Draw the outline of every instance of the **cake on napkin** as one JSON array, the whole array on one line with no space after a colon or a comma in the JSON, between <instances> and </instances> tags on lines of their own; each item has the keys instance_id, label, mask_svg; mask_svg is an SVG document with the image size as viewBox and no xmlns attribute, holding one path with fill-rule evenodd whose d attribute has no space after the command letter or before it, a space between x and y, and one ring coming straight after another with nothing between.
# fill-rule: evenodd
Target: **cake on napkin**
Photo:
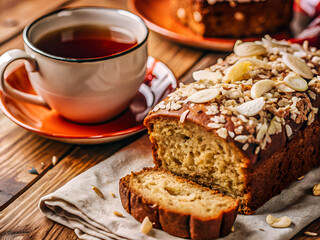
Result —
<instances>
[{"instance_id":1,"label":"cake on napkin","mask_svg":"<svg viewBox=\"0 0 320 240\"><path fill-rule=\"evenodd\" d=\"M153 146L153 157L157 168L166 169L177 175L184 177L240 200L240 212L250 214L301 176L320 164L319 154L320 144L320 127L318 115L320 86L319 68L320 60L320 51L313 47L309 47L307 41L302 45L275 40L267 36L260 41L243 43L239 40L235 45L233 54L207 69L195 72L193 76L196 82L186 85L181 84L179 88L156 106L145 119Z\"/></svg>"},{"instance_id":2,"label":"cake on napkin","mask_svg":"<svg viewBox=\"0 0 320 240\"><path fill-rule=\"evenodd\" d=\"M167 171L148 168L137 173L133 173L124 177L120 180L119 190L122 204L126 211L142 223L146 216L148 216L154 227L162 229L172 235L197 240L213 239L225 236L230 233L231 229L236 217L238 208L238 201L230 197L224 196L216 191L214 191L183 178L178 177Z\"/></svg>"},{"instance_id":3,"label":"cake on napkin","mask_svg":"<svg viewBox=\"0 0 320 240\"><path fill-rule=\"evenodd\" d=\"M241 37L249 37L269 33L274 33L289 25L292 15L292 10L293 0L171 0L173 14L176 18L179 21L186 25L195 32L206 37L232 37L236 38Z\"/></svg>"}]
</instances>

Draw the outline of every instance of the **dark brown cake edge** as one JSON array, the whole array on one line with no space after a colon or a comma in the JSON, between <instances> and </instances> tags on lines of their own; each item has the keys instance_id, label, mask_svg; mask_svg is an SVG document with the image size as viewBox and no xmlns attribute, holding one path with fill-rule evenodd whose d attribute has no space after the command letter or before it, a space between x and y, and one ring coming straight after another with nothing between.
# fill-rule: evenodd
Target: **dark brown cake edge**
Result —
<instances>
[{"instance_id":1,"label":"dark brown cake edge","mask_svg":"<svg viewBox=\"0 0 320 240\"><path fill-rule=\"evenodd\" d=\"M294 182L300 177L305 175L312 169L320 166L320 122L318 116L315 121L310 125L296 134L293 139L286 144L284 148L280 149L274 153L266 160L258 162L253 169L249 170L248 177L248 181L250 185L250 191L247 205L248 209L254 210L261 206L272 197L278 194Z\"/></svg>"},{"instance_id":2,"label":"dark brown cake edge","mask_svg":"<svg viewBox=\"0 0 320 240\"><path fill-rule=\"evenodd\" d=\"M177 176L166 170L161 170L153 168L144 168L141 172L132 173L120 179L119 184L119 193L122 205L126 211L134 217L137 221L142 222L145 217L148 216L154 227L157 228L162 229L172 235L185 238L190 238L197 240L201 240L212 239L229 234L237 215L239 204L239 200L234 199L234 205L230 208L218 214L214 218L204 219L200 219L191 215L184 214L177 212L164 209L153 203L146 200L143 196L138 193L136 193L129 188L129 184L130 178L143 172L148 171L163 171L176 177L178 181L184 181L208 190L217 194L222 195L222 194L184 178Z\"/></svg>"}]
</instances>

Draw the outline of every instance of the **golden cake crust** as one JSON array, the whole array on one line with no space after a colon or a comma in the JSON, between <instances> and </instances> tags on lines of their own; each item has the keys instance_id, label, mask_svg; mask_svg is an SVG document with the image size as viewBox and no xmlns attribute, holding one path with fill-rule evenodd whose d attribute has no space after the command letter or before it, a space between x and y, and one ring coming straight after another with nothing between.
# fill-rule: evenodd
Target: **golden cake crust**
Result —
<instances>
[{"instance_id":1,"label":"golden cake crust","mask_svg":"<svg viewBox=\"0 0 320 240\"><path fill-rule=\"evenodd\" d=\"M149 172L162 172L174 177L177 182L184 182L205 190L206 191L210 191L214 194L223 196L217 192L201 186L183 178L178 177L167 171L163 170L158 170L150 168L146 168L139 172L128 175L120 179L119 186L119 191L122 204L125 210L141 223L145 217L148 216L154 227L162 229L172 235L196 240L214 239L229 234L236 217L239 204L239 200L233 200L232 207L230 207L224 211L218 212L216 215L209 218L201 218L201 217L183 213L181 210L177 209L176 211L168 209L160 204L159 205L152 201L146 199L146 196L133 190L130 186L130 179Z\"/></svg>"}]
</instances>

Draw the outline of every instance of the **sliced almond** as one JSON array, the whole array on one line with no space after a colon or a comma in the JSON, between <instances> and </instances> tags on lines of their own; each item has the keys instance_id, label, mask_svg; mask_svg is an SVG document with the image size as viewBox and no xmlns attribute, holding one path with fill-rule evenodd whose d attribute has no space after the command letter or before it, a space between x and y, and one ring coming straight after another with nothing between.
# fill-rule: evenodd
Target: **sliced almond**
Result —
<instances>
[{"instance_id":1,"label":"sliced almond","mask_svg":"<svg viewBox=\"0 0 320 240\"><path fill-rule=\"evenodd\" d=\"M320 196L320 183L315 185L314 184L313 191L313 195L316 196Z\"/></svg>"},{"instance_id":2,"label":"sliced almond","mask_svg":"<svg viewBox=\"0 0 320 240\"><path fill-rule=\"evenodd\" d=\"M276 125L274 121L274 119L272 119L268 128L268 131L267 131L269 135L273 135L276 134Z\"/></svg>"},{"instance_id":3,"label":"sliced almond","mask_svg":"<svg viewBox=\"0 0 320 240\"><path fill-rule=\"evenodd\" d=\"M239 44L235 44L234 49L235 54L239 56L240 57L256 56L263 55L267 53L267 51L265 47L259 44L252 42L246 42Z\"/></svg>"},{"instance_id":4,"label":"sliced almond","mask_svg":"<svg viewBox=\"0 0 320 240\"><path fill-rule=\"evenodd\" d=\"M292 136L293 132L292 128L287 124L285 126L287 136L290 137Z\"/></svg>"},{"instance_id":5,"label":"sliced almond","mask_svg":"<svg viewBox=\"0 0 320 240\"><path fill-rule=\"evenodd\" d=\"M314 232L311 232L307 231L303 233L307 236L315 237L319 235L318 234Z\"/></svg>"},{"instance_id":6,"label":"sliced almond","mask_svg":"<svg viewBox=\"0 0 320 240\"><path fill-rule=\"evenodd\" d=\"M268 63L258 59L254 58L242 58L244 59L240 59L239 62L246 61L248 61L252 63L253 65L258 67L261 68L268 70L271 70L271 65Z\"/></svg>"},{"instance_id":7,"label":"sliced almond","mask_svg":"<svg viewBox=\"0 0 320 240\"><path fill-rule=\"evenodd\" d=\"M277 117L274 117L270 122L269 126L268 131L267 131L269 135L273 135L278 133L282 131L282 129L281 122L280 124L277 120Z\"/></svg>"},{"instance_id":8,"label":"sliced almond","mask_svg":"<svg viewBox=\"0 0 320 240\"><path fill-rule=\"evenodd\" d=\"M257 114L263 109L265 105L265 101L263 97L262 97L246 102L234 108L239 112L239 113L248 117L253 116Z\"/></svg>"},{"instance_id":9,"label":"sliced almond","mask_svg":"<svg viewBox=\"0 0 320 240\"><path fill-rule=\"evenodd\" d=\"M188 101L196 103L203 103L211 101L220 95L220 91L221 90L213 88L215 89L207 89L201 90L193 94L187 98Z\"/></svg>"},{"instance_id":10,"label":"sliced almond","mask_svg":"<svg viewBox=\"0 0 320 240\"><path fill-rule=\"evenodd\" d=\"M185 120L187 116L190 111L191 110L186 110L181 114L180 118L180 122L183 123L184 123Z\"/></svg>"},{"instance_id":11,"label":"sliced almond","mask_svg":"<svg viewBox=\"0 0 320 240\"><path fill-rule=\"evenodd\" d=\"M282 57L284 64L290 68L293 71L302 77L309 79L313 78L313 74L309 66L301 59L291 54L285 53Z\"/></svg>"},{"instance_id":12,"label":"sliced almond","mask_svg":"<svg viewBox=\"0 0 320 240\"><path fill-rule=\"evenodd\" d=\"M295 90L288 86L285 82L281 81L276 83L276 88L279 90L277 91L289 93L291 92L295 92Z\"/></svg>"},{"instance_id":13,"label":"sliced almond","mask_svg":"<svg viewBox=\"0 0 320 240\"><path fill-rule=\"evenodd\" d=\"M113 214L116 216L121 217L125 216L123 214L117 211L113 211Z\"/></svg>"},{"instance_id":14,"label":"sliced almond","mask_svg":"<svg viewBox=\"0 0 320 240\"><path fill-rule=\"evenodd\" d=\"M306 91L308 88L308 84L306 80L300 77L295 75L294 73L289 73L284 79L284 83L291 88L297 91Z\"/></svg>"},{"instance_id":15,"label":"sliced almond","mask_svg":"<svg viewBox=\"0 0 320 240\"><path fill-rule=\"evenodd\" d=\"M141 232L145 234L148 234L151 230L153 226L152 222L150 221L148 216L146 216L142 222L140 229Z\"/></svg>"},{"instance_id":16,"label":"sliced almond","mask_svg":"<svg viewBox=\"0 0 320 240\"><path fill-rule=\"evenodd\" d=\"M253 85L251 89L251 97L254 99L261 97L263 94L269 92L275 85L274 81L270 80L260 80Z\"/></svg>"},{"instance_id":17,"label":"sliced almond","mask_svg":"<svg viewBox=\"0 0 320 240\"><path fill-rule=\"evenodd\" d=\"M253 64L249 61L240 61L242 62L237 62L236 64L229 68L229 69L224 77L224 81L228 83L229 82L234 82L239 81L243 79L243 75L251 69L252 65Z\"/></svg>"},{"instance_id":18,"label":"sliced almond","mask_svg":"<svg viewBox=\"0 0 320 240\"><path fill-rule=\"evenodd\" d=\"M289 217L285 216L278 218L276 218L270 215L269 214L266 218L266 222L272 227L275 228L285 228L290 226L291 224L291 219Z\"/></svg>"},{"instance_id":19,"label":"sliced almond","mask_svg":"<svg viewBox=\"0 0 320 240\"><path fill-rule=\"evenodd\" d=\"M211 81L216 83L217 82L223 78L221 72L213 72L209 70L201 70L193 72L193 77L195 81L204 80L206 80Z\"/></svg>"}]
</instances>

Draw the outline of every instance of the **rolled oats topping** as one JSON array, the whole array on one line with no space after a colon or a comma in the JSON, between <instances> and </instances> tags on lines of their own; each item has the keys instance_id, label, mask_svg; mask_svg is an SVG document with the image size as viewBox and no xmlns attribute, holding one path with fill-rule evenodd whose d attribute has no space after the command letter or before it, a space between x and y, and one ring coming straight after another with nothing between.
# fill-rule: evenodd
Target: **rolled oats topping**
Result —
<instances>
[{"instance_id":1,"label":"rolled oats topping","mask_svg":"<svg viewBox=\"0 0 320 240\"><path fill-rule=\"evenodd\" d=\"M229 139L240 145L243 151L252 151L256 155L265 150L273 140L273 135L283 134L289 141L296 132L295 126L309 125L313 123L318 114L320 87L320 76L318 76L320 64L320 51L309 46L307 42L302 45L275 40L266 35L261 41L245 42L237 41L234 48L234 52L224 60L218 59L217 63L204 70L200 70L193 73L193 77L196 82L187 85L181 84L179 89L169 95L167 99L161 102L152 111L166 110L180 113L182 123L188 114L188 120L197 114L204 114L204 124L212 131L222 138ZM200 109L195 111L190 109Z\"/></svg>"}]
</instances>

